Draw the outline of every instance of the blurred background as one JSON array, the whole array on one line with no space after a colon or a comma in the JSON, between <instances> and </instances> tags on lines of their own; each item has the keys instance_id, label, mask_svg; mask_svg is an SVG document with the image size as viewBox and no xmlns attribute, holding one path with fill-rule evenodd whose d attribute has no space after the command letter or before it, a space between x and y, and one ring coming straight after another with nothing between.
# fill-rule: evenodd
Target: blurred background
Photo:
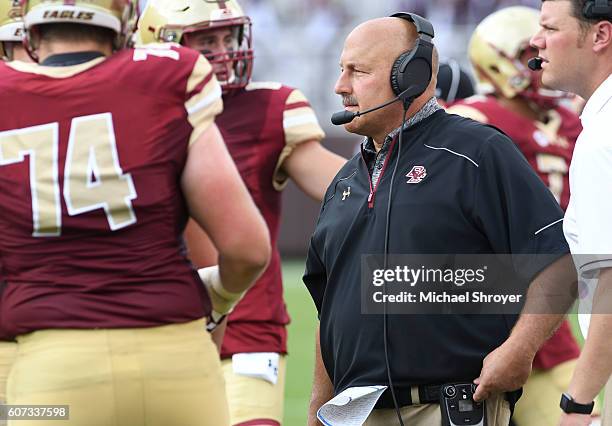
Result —
<instances>
[{"instance_id":1,"label":"blurred background","mask_svg":"<svg viewBox=\"0 0 612 426\"><path fill-rule=\"evenodd\" d=\"M449 57L456 59L462 65L469 66L466 55L468 41L474 28L483 18L499 8L515 5L524 5L540 8L541 0L400 0L366 1L342 0L243 0L239 2L252 19L255 56L254 78L261 81L274 80L302 89L315 109L329 136L343 136L343 128L332 128L328 116L342 107L338 98L332 91L339 72L338 62L345 36L359 23L375 17L386 16L398 11L413 12L425 17L433 23L435 31L434 41L442 58Z\"/></svg>"}]
</instances>

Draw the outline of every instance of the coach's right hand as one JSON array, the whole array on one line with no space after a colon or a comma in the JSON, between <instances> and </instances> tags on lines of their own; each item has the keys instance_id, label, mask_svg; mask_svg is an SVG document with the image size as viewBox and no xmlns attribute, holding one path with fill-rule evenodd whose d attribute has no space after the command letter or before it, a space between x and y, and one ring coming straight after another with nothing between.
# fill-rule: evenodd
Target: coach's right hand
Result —
<instances>
[{"instance_id":1,"label":"coach's right hand","mask_svg":"<svg viewBox=\"0 0 612 426\"><path fill-rule=\"evenodd\" d=\"M525 383L531 372L532 363L535 356L535 352L527 347L520 346L510 338L500 346L486 356L483 361L483 365L480 376L473 382L478 385L474 394L474 401L481 401L486 399L495 394L519 389Z\"/></svg>"}]
</instances>

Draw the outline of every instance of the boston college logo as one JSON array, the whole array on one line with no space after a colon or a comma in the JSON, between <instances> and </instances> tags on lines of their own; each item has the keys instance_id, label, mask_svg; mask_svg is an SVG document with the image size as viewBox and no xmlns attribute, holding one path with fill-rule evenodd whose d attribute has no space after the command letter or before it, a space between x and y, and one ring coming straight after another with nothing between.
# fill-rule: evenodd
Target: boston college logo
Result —
<instances>
[{"instance_id":1,"label":"boston college logo","mask_svg":"<svg viewBox=\"0 0 612 426\"><path fill-rule=\"evenodd\" d=\"M407 179L408 177L407 183L412 184L420 183L427 175L427 174L426 170L424 166L413 166L411 170L406 174Z\"/></svg>"}]
</instances>

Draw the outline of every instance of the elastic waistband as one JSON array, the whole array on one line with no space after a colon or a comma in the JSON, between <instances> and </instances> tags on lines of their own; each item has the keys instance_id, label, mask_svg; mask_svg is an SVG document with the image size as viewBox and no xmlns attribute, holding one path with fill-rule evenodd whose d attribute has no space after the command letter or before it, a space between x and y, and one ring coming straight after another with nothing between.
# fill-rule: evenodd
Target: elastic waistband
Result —
<instances>
[{"instance_id":1,"label":"elastic waistband","mask_svg":"<svg viewBox=\"0 0 612 426\"><path fill-rule=\"evenodd\" d=\"M173 342L191 339L198 335L206 333L206 320L203 318L185 323L178 323L163 325L155 327L131 328L80 329L51 329L39 330L16 337L21 351L34 351L47 349L60 346L74 346L94 348L109 345L137 345L145 343L155 343L160 341Z\"/></svg>"}]
</instances>

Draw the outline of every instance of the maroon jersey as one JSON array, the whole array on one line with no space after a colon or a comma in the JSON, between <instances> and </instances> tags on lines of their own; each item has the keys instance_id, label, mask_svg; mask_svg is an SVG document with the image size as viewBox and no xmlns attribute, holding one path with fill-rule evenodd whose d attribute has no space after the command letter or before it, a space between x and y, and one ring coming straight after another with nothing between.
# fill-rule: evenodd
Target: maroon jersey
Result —
<instances>
[{"instance_id":1,"label":"maroon jersey","mask_svg":"<svg viewBox=\"0 0 612 426\"><path fill-rule=\"evenodd\" d=\"M230 315L222 347L222 357L228 357L235 353L250 352L273 352L286 353L286 324L290 321L283 299L280 255L277 248L277 241L281 209L281 192L287 180L280 167L282 163L299 143L311 140L321 140L324 135L307 100L300 91L275 83L252 83L245 89L224 98L224 112L217 117L217 122L230 152L249 191L265 220L270 231L273 253L268 268Z\"/></svg>"},{"instance_id":2,"label":"maroon jersey","mask_svg":"<svg viewBox=\"0 0 612 426\"><path fill-rule=\"evenodd\" d=\"M576 140L582 129L579 118L574 112L562 107L549 110L547 123L532 120L507 109L499 103L494 96L474 96L454 103L447 108L447 112L471 118L497 127L506 133L514 142L543 181L549 188L561 206L565 210L569 202L569 167Z\"/></svg>"},{"instance_id":3,"label":"maroon jersey","mask_svg":"<svg viewBox=\"0 0 612 426\"><path fill-rule=\"evenodd\" d=\"M565 211L569 202L569 167L576 140L582 129L580 119L574 112L562 107L549 110L546 123L532 120L507 109L493 96L475 96L455 102L447 108L447 112L465 116L497 127L506 133L514 142L549 189ZM566 320L557 331L542 347L537 353L532 366L537 369L549 369L561 363L579 357L580 349Z\"/></svg>"},{"instance_id":4,"label":"maroon jersey","mask_svg":"<svg viewBox=\"0 0 612 426\"><path fill-rule=\"evenodd\" d=\"M187 217L180 181L189 145L208 128L222 108L221 91L208 62L193 50L166 45L123 50L108 58L98 58L80 65L61 67L48 67L18 62L0 65L0 92L11 113L0 115L0 252L7 283L2 295L0 316L3 328L13 336L46 328L108 328L143 327L191 321L209 314L210 302L181 245L181 236Z\"/></svg>"},{"instance_id":5,"label":"maroon jersey","mask_svg":"<svg viewBox=\"0 0 612 426\"><path fill-rule=\"evenodd\" d=\"M2 326L1 315L0 318L0 343L3 341L9 341L13 338L9 335L8 331L4 330ZM0 314L2 311L2 307L1 303L3 288L4 290L5 282L3 276L2 268L2 264L0 262Z\"/></svg>"}]
</instances>

